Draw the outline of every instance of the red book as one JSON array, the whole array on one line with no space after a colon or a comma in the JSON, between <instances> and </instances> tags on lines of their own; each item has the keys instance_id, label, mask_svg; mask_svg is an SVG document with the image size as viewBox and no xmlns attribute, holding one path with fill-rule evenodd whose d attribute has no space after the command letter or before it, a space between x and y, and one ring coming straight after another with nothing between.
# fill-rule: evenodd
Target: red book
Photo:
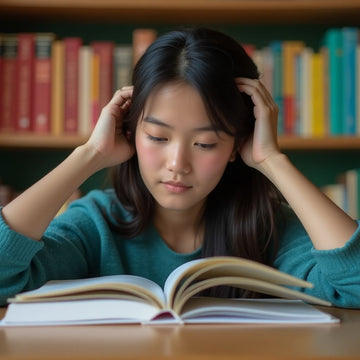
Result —
<instances>
[{"instance_id":1,"label":"red book","mask_svg":"<svg viewBox=\"0 0 360 360\"><path fill-rule=\"evenodd\" d=\"M138 28L133 31L133 60L134 66L143 54L156 38L157 34L156 30L149 28Z\"/></svg>"},{"instance_id":2,"label":"red book","mask_svg":"<svg viewBox=\"0 0 360 360\"><path fill-rule=\"evenodd\" d=\"M35 44L35 35L31 33L20 33L18 36L18 42L16 78L16 94L17 104L16 108L15 129L19 132L28 132L32 131L33 125L33 118L32 114L33 104L33 94L34 68Z\"/></svg>"},{"instance_id":3,"label":"red book","mask_svg":"<svg viewBox=\"0 0 360 360\"><path fill-rule=\"evenodd\" d=\"M50 133L51 127L51 52L52 46L55 36L51 33L46 33L42 34L37 34L35 46L35 65L34 88L34 104L33 121L34 125L33 129L35 133Z\"/></svg>"},{"instance_id":4,"label":"red book","mask_svg":"<svg viewBox=\"0 0 360 360\"><path fill-rule=\"evenodd\" d=\"M64 132L68 134L77 134L78 130L78 97L79 75L79 58L80 48L82 45L82 39L79 37L68 37L64 38L65 54L65 103L64 126Z\"/></svg>"},{"instance_id":5,"label":"red book","mask_svg":"<svg viewBox=\"0 0 360 360\"><path fill-rule=\"evenodd\" d=\"M1 90L0 92L2 99L2 108L0 108L1 113L0 120L1 120L0 127L0 132L7 132L15 130L15 122L17 102L16 98L16 86L15 86L17 62L17 35L6 35L4 38L3 71L2 82L0 85Z\"/></svg>"},{"instance_id":6,"label":"red book","mask_svg":"<svg viewBox=\"0 0 360 360\"><path fill-rule=\"evenodd\" d=\"M98 74L92 74L98 76L98 81L94 82L98 83L99 89L98 99L99 101L98 107L93 108L93 126L95 125L100 114L101 109L109 102L113 94L113 88L114 60L113 62L115 44L110 41L95 41L91 43L91 47L93 51L94 56L97 56L99 63Z\"/></svg>"}]
</instances>

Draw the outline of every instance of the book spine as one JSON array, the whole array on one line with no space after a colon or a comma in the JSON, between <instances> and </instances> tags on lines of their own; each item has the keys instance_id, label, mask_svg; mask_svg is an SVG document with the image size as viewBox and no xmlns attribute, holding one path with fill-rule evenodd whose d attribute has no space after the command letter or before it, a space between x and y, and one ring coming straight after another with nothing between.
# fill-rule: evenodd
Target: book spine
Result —
<instances>
[{"instance_id":1,"label":"book spine","mask_svg":"<svg viewBox=\"0 0 360 360\"><path fill-rule=\"evenodd\" d=\"M343 132L343 69L343 52L341 30L336 28L332 28L327 31L325 35L324 45L327 49L328 55L328 70L329 86L328 103L329 125L329 129L330 135L341 135Z\"/></svg>"},{"instance_id":2,"label":"book spine","mask_svg":"<svg viewBox=\"0 0 360 360\"><path fill-rule=\"evenodd\" d=\"M91 42L91 46L93 53L97 55L99 60L99 106L101 110L110 100L112 96L113 92L113 76L114 60L113 62L114 50L115 44L110 41L99 41L95 42Z\"/></svg>"},{"instance_id":3,"label":"book spine","mask_svg":"<svg viewBox=\"0 0 360 360\"><path fill-rule=\"evenodd\" d=\"M98 119L100 112L100 97L99 93L100 87L99 83L100 81L99 76L100 78L100 62L99 55L93 53L91 65L91 115L92 121L91 128L94 128Z\"/></svg>"},{"instance_id":4,"label":"book spine","mask_svg":"<svg viewBox=\"0 0 360 360\"><path fill-rule=\"evenodd\" d=\"M65 82L64 78L65 70L65 48L63 40L55 40L52 45L51 68L51 133L56 136L60 135L64 133L64 117L65 95Z\"/></svg>"},{"instance_id":5,"label":"book spine","mask_svg":"<svg viewBox=\"0 0 360 360\"><path fill-rule=\"evenodd\" d=\"M283 74L282 67L283 69L282 60L282 41L273 41L270 43L270 47L273 54L273 95L274 101L278 107L279 111L278 118L278 134L280 135L284 134L284 118L283 95Z\"/></svg>"},{"instance_id":6,"label":"book spine","mask_svg":"<svg viewBox=\"0 0 360 360\"><path fill-rule=\"evenodd\" d=\"M78 37L68 37L64 39L65 49L65 103L64 126L64 132L68 134L77 134L78 130L78 92L79 70L79 56L80 48L82 45L82 39Z\"/></svg>"},{"instance_id":7,"label":"book spine","mask_svg":"<svg viewBox=\"0 0 360 360\"><path fill-rule=\"evenodd\" d=\"M296 75L295 63L296 59L304 48L304 43L296 41L284 41L282 45L283 49L283 85L284 107L284 129L286 134L294 134L296 127L296 107L295 103L296 83L295 81Z\"/></svg>"},{"instance_id":8,"label":"book spine","mask_svg":"<svg viewBox=\"0 0 360 360\"><path fill-rule=\"evenodd\" d=\"M133 53L132 46L124 44L125 45L117 45L114 50L114 91L123 87L131 85L132 83L131 74L132 76Z\"/></svg>"},{"instance_id":9,"label":"book spine","mask_svg":"<svg viewBox=\"0 0 360 360\"><path fill-rule=\"evenodd\" d=\"M79 83L79 135L88 136L91 131L91 86L92 88L91 79L91 63L93 54L91 46L82 46L80 50L80 60Z\"/></svg>"},{"instance_id":10,"label":"book spine","mask_svg":"<svg viewBox=\"0 0 360 360\"><path fill-rule=\"evenodd\" d=\"M324 112L323 108L324 106L323 81L323 55L320 53L313 53L311 63L311 68L312 86L311 90L312 98L312 136L315 137L320 137L325 135L325 125Z\"/></svg>"},{"instance_id":11,"label":"book spine","mask_svg":"<svg viewBox=\"0 0 360 360\"><path fill-rule=\"evenodd\" d=\"M347 135L352 135L356 134L356 50L358 39L358 30L354 27L347 27L342 29L343 43L343 72L344 76L343 78L344 82L343 93L343 120L344 124L343 133Z\"/></svg>"},{"instance_id":12,"label":"book spine","mask_svg":"<svg viewBox=\"0 0 360 360\"><path fill-rule=\"evenodd\" d=\"M3 90L4 68L3 70L4 62L4 38L2 34L0 34L0 131L1 133L1 129L3 121L2 122L3 114Z\"/></svg>"},{"instance_id":13,"label":"book spine","mask_svg":"<svg viewBox=\"0 0 360 360\"><path fill-rule=\"evenodd\" d=\"M15 130L15 122L17 101L16 98L16 89L15 82L16 78L17 46L17 35L5 35L4 38L4 45L3 68L3 77L1 86L2 102L2 112L0 128L0 132L10 132Z\"/></svg>"},{"instance_id":14,"label":"book spine","mask_svg":"<svg viewBox=\"0 0 360 360\"><path fill-rule=\"evenodd\" d=\"M33 129L33 107L34 99L33 95L34 73L35 42L35 34L29 33L20 33L18 36L18 50L16 76L16 107L15 130L18 132L31 132Z\"/></svg>"},{"instance_id":15,"label":"book spine","mask_svg":"<svg viewBox=\"0 0 360 360\"><path fill-rule=\"evenodd\" d=\"M148 28L138 28L133 31L133 40L132 38L133 46L133 64L135 65L140 58L156 38L157 37L157 33L154 29Z\"/></svg>"},{"instance_id":16,"label":"book spine","mask_svg":"<svg viewBox=\"0 0 360 360\"><path fill-rule=\"evenodd\" d=\"M50 133L51 129L51 53L52 45L55 36L52 34L38 34L36 38L35 70L34 93L34 133Z\"/></svg>"}]
</instances>

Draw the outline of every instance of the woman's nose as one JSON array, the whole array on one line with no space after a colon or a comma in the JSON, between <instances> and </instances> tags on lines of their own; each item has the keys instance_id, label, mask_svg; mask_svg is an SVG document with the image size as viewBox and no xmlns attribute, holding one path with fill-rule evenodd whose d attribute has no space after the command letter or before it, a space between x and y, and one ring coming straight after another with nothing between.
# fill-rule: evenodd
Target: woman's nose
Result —
<instances>
[{"instance_id":1,"label":"woman's nose","mask_svg":"<svg viewBox=\"0 0 360 360\"><path fill-rule=\"evenodd\" d=\"M177 145L168 150L170 151L169 152L167 160L167 168L169 171L181 174L188 174L191 170L191 164L190 157L188 152L185 148L184 146Z\"/></svg>"}]
</instances>

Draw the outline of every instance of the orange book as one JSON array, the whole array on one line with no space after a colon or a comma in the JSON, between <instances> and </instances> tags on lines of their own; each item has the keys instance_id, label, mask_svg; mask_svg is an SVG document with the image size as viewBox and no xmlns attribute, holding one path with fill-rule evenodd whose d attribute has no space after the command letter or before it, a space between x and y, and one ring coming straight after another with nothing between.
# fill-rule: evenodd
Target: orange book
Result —
<instances>
[{"instance_id":1,"label":"orange book","mask_svg":"<svg viewBox=\"0 0 360 360\"><path fill-rule=\"evenodd\" d=\"M92 88L91 95L91 104L92 124L91 128L95 127L97 121L100 113L100 105L99 90L100 86L99 84L100 62L99 55L97 54L93 54L92 58L91 69L91 90Z\"/></svg>"},{"instance_id":2,"label":"orange book","mask_svg":"<svg viewBox=\"0 0 360 360\"><path fill-rule=\"evenodd\" d=\"M68 134L77 134L78 130L78 99L79 65L79 58L80 48L82 45L82 39L79 37L68 37L64 38L65 50L65 103L64 126L64 132Z\"/></svg>"},{"instance_id":3,"label":"orange book","mask_svg":"<svg viewBox=\"0 0 360 360\"><path fill-rule=\"evenodd\" d=\"M93 53L93 54L97 56L99 62L98 67L98 72L93 73L94 77L97 73L98 79L95 83L98 83L98 109L94 108L93 117L94 115L93 122L95 123L100 114L101 109L109 102L113 94L113 85L114 63L113 61L115 44L110 41L95 41L90 43Z\"/></svg>"},{"instance_id":4,"label":"orange book","mask_svg":"<svg viewBox=\"0 0 360 360\"><path fill-rule=\"evenodd\" d=\"M157 36L157 32L153 29L148 28L144 29L140 28L139 29L135 29L133 32L133 64L135 65L140 58L146 50L156 38Z\"/></svg>"},{"instance_id":5,"label":"orange book","mask_svg":"<svg viewBox=\"0 0 360 360\"><path fill-rule=\"evenodd\" d=\"M0 110L1 114L0 119L1 120L0 127L0 132L10 132L15 130L16 105L16 88L15 84L17 65L17 35L13 34L3 36L4 40L3 69L2 83L0 85L0 95L2 98L2 107Z\"/></svg>"},{"instance_id":6,"label":"orange book","mask_svg":"<svg viewBox=\"0 0 360 360\"><path fill-rule=\"evenodd\" d=\"M296 129L296 117L297 119L295 102L296 96L296 72L295 63L296 57L300 55L305 46L304 42L300 41L283 41L283 82L284 116L284 125L286 134L294 134Z\"/></svg>"},{"instance_id":7,"label":"orange book","mask_svg":"<svg viewBox=\"0 0 360 360\"><path fill-rule=\"evenodd\" d=\"M20 33L18 36L18 50L16 76L16 108L15 129L19 132L30 132L33 128L33 111L34 95L33 91L34 75L35 42L35 34L29 33Z\"/></svg>"},{"instance_id":8,"label":"orange book","mask_svg":"<svg viewBox=\"0 0 360 360\"><path fill-rule=\"evenodd\" d=\"M65 49L63 40L55 40L52 45L51 66L51 133L54 135L60 135L64 133L64 100L65 92L64 87L65 83L64 79L65 67Z\"/></svg>"},{"instance_id":9,"label":"orange book","mask_svg":"<svg viewBox=\"0 0 360 360\"><path fill-rule=\"evenodd\" d=\"M55 35L51 33L45 33L43 34L37 34L36 38L35 65L34 88L34 107L33 122L34 124L33 129L35 133L50 133L51 125L51 50Z\"/></svg>"}]
</instances>

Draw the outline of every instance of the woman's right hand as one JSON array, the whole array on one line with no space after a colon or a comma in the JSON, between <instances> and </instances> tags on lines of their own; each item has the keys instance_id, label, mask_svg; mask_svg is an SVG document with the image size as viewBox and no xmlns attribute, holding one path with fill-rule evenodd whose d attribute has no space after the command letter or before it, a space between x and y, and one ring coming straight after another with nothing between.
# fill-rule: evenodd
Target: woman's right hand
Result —
<instances>
[{"instance_id":1,"label":"woman's right hand","mask_svg":"<svg viewBox=\"0 0 360 360\"><path fill-rule=\"evenodd\" d=\"M133 147L129 143L127 137L128 134L123 134L123 119L129 108L133 90L133 86L128 86L116 91L112 98L109 102L102 110L96 125L90 137L85 146L95 150L97 154L101 156L100 168L99 169L113 166L126 161L132 157L135 151Z\"/></svg>"}]
</instances>

